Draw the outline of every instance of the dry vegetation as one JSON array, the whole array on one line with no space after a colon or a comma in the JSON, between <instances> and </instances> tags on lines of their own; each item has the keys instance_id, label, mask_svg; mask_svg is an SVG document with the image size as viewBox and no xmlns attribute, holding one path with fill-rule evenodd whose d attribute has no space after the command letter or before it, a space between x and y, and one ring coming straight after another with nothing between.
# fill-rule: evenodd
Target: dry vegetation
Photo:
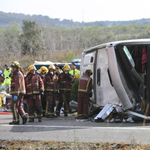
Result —
<instances>
[{"instance_id":1,"label":"dry vegetation","mask_svg":"<svg viewBox=\"0 0 150 150\"><path fill-rule=\"evenodd\" d=\"M17 150L53 150L148 150L150 149L150 145L145 145L133 143L131 141L131 144L119 143L120 144L114 143L81 143L77 140L73 141L75 142L64 142L46 141L0 141L0 149Z\"/></svg>"},{"instance_id":2,"label":"dry vegetation","mask_svg":"<svg viewBox=\"0 0 150 150\"><path fill-rule=\"evenodd\" d=\"M32 64L35 60L38 61L42 61L65 62L71 62L73 58L81 58L81 53L82 55L83 50L103 43L120 40L138 39L143 38L150 38L150 26L146 25L132 25L124 26L126 25L119 26L105 27L101 27L97 26L84 28L78 28L78 27L70 29L56 28L52 28L45 26L39 26L33 21L24 20L23 23L22 29L20 29L18 24L14 22L9 25L7 29L0 29L0 54L1 52L0 58L1 60L0 65L0 69L3 69L4 64L9 64L15 60L19 61L22 67L26 70L28 66Z\"/></svg>"}]
</instances>

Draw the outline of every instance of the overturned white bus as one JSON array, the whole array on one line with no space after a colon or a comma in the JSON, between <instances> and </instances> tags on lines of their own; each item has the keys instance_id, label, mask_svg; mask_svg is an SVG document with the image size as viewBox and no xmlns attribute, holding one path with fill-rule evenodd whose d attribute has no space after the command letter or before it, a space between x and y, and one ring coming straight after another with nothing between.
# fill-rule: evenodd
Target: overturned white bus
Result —
<instances>
[{"instance_id":1,"label":"overturned white bus","mask_svg":"<svg viewBox=\"0 0 150 150\"><path fill-rule=\"evenodd\" d=\"M129 114L138 116L146 119L150 119L149 117L141 114L142 113L144 114L147 109L147 115L150 115L150 109L148 108L150 101L150 39L139 39L137 40L118 41L102 44L88 49L83 51L82 55L80 69L82 75L84 71L89 67L93 72L92 79L93 77L93 95L91 99L93 103L103 107L109 103L114 104L121 107L123 111L127 112ZM143 109L139 109L144 100L146 104ZM137 110L139 114L135 113Z\"/></svg>"}]
</instances>

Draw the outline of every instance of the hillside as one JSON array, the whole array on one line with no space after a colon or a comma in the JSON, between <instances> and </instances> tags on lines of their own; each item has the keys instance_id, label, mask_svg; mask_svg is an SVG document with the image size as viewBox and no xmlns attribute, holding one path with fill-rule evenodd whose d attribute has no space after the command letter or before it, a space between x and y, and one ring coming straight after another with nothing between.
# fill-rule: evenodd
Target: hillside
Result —
<instances>
[{"instance_id":1,"label":"hillside","mask_svg":"<svg viewBox=\"0 0 150 150\"><path fill-rule=\"evenodd\" d=\"M35 21L38 25L43 26L51 27L66 28L83 27L90 27L95 26L106 27L120 25L150 25L150 18L146 19L133 20L127 21L104 21L86 22L74 22L71 20L66 20L68 19L61 20L58 18L54 18L54 19L47 16L37 15L27 15L19 13L20 14L14 13L5 13L1 11L0 12L0 29L6 29L7 27L10 22L15 22L19 23L20 27L22 26L22 21L23 19Z\"/></svg>"}]
</instances>

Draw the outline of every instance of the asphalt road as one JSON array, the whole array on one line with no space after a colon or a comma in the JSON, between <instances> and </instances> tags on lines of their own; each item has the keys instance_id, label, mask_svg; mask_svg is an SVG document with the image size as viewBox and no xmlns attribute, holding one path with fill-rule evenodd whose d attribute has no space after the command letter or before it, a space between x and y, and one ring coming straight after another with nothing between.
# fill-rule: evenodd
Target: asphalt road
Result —
<instances>
[{"instance_id":1,"label":"asphalt road","mask_svg":"<svg viewBox=\"0 0 150 150\"><path fill-rule=\"evenodd\" d=\"M12 116L10 115L0 115L0 139L3 140L43 140L58 141L79 142L95 142L93 143L102 142L113 142L120 143L118 142L133 143L137 143L139 142L143 144L147 144L150 143L150 125L148 122L144 127L142 123L98 123L85 120L80 121L75 119L73 116L64 117L63 115L57 118L53 119L47 118L43 118L43 122L39 123L36 118L34 123L28 123L24 125L20 124L21 125L9 125L8 123L12 121Z\"/></svg>"}]
</instances>

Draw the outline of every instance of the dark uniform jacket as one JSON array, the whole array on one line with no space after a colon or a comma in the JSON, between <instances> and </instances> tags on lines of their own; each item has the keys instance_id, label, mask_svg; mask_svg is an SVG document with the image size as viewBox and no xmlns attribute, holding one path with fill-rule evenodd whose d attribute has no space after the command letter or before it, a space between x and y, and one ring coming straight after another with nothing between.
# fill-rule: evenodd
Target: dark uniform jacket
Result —
<instances>
[{"instance_id":1,"label":"dark uniform jacket","mask_svg":"<svg viewBox=\"0 0 150 150\"><path fill-rule=\"evenodd\" d=\"M41 91L42 93L44 90L44 85L43 81L40 76L36 74L32 75L33 74L27 74L29 75L25 78L26 90L26 94L29 95L39 95Z\"/></svg>"},{"instance_id":2,"label":"dark uniform jacket","mask_svg":"<svg viewBox=\"0 0 150 150\"><path fill-rule=\"evenodd\" d=\"M74 78L71 74L67 73L69 74L65 74L64 72L62 73L58 76L58 80L59 90L64 91L71 91L72 86L72 82L73 84L75 80Z\"/></svg>"},{"instance_id":3,"label":"dark uniform jacket","mask_svg":"<svg viewBox=\"0 0 150 150\"><path fill-rule=\"evenodd\" d=\"M25 87L25 83L23 74L19 71L17 71L13 73L12 78L11 85L11 89L10 94L13 95L25 94L26 92Z\"/></svg>"},{"instance_id":4,"label":"dark uniform jacket","mask_svg":"<svg viewBox=\"0 0 150 150\"><path fill-rule=\"evenodd\" d=\"M55 73L53 76L49 71L45 76L44 79L44 83L45 91L46 93L50 92L54 92L58 91L57 81Z\"/></svg>"},{"instance_id":5,"label":"dark uniform jacket","mask_svg":"<svg viewBox=\"0 0 150 150\"><path fill-rule=\"evenodd\" d=\"M79 84L78 93L85 93L89 94L92 89L92 80L88 75L86 72L80 79Z\"/></svg>"}]
</instances>

